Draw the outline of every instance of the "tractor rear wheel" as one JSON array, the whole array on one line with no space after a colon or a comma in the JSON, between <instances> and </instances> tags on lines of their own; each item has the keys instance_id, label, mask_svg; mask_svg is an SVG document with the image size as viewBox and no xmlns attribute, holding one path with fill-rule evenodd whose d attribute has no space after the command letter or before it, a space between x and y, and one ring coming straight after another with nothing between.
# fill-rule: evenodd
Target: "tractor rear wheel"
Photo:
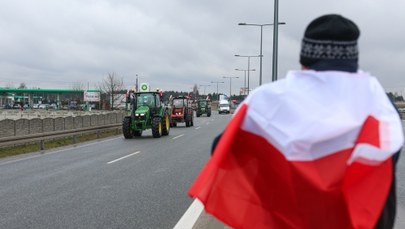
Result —
<instances>
[{"instance_id":1,"label":"tractor rear wheel","mask_svg":"<svg viewBox=\"0 0 405 229\"><path fill-rule=\"evenodd\" d=\"M122 128L123 134L125 139L131 139L133 137L131 127L131 117L124 117L123 124L122 123Z\"/></svg>"},{"instance_id":2,"label":"tractor rear wheel","mask_svg":"<svg viewBox=\"0 0 405 229\"><path fill-rule=\"evenodd\" d=\"M160 117L155 117L154 119L153 117L152 124L152 134L154 138L160 138L162 135L162 122Z\"/></svg>"},{"instance_id":3,"label":"tractor rear wheel","mask_svg":"<svg viewBox=\"0 0 405 229\"><path fill-rule=\"evenodd\" d=\"M170 119L168 114L166 114L162 121L162 135L169 135L171 123L170 125Z\"/></svg>"}]
</instances>

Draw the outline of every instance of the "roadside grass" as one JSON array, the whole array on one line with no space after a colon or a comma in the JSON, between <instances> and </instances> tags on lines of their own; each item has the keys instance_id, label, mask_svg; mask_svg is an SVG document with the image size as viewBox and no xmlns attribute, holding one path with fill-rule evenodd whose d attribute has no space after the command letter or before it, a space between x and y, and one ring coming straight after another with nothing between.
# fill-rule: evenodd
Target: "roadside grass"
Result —
<instances>
[{"instance_id":1,"label":"roadside grass","mask_svg":"<svg viewBox=\"0 0 405 229\"><path fill-rule=\"evenodd\" d=\"M98 139L105 138L121 134L122 133L115 130L106 131L97 133L77 135L75 137L71 137L51 140L44 142L44 148L46 150L65 146L70 145L81 143ZM41 142L35 142L33 143L29 143L22 145L11 146L3 148L0 148L0 158L6 158L4 157L14 156L22 154L34 152L41 151Z\"/></svg>"}]
</instances>

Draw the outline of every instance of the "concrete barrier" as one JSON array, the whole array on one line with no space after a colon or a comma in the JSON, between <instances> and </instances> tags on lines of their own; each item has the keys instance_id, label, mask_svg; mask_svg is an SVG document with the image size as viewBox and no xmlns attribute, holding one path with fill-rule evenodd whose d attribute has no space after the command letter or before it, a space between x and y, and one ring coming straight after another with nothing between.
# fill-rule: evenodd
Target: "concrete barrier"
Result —
<instances>
[{"instance_id":1,"label":"concrete barrier","mask_svg":"<svg viewBox=\"0 0 405 229\"><path fill-rule=\"evenodd\" d=\"M53 112L46 115L32 112L31 113L22 115L22 112L15 111L7 112L6 116L12 116L14 118L0 119L0 138L9 137L21 136L38 133L47 133L55 131L72 130L91 127L94 127L112 124L118 124L122 122L125 112L116 112L82 113L67 112L59 113ZM15 118L17 117L24 117L22 118Z\"/></svg>"},{"instance_id":2,"label":"concrete barrier","mask_svg":"<svg viewBox=\"0 0 405 229\"><path fill-rule=\"evenodd\" d=\"M43 133L43 123L41 119L37 118L29 120L28 119L29 127L29 131L28 129L29 134L42 133Z\"/></svg>"},{"instance_id":3,"label":"concrete barrier","mask_svg":"<svg viewBox=\"0 0 405 229\"><path fill-rule=\"evenodd\" d=\"M55 123L53 118L44 118L42 121L43 131L44 133L49 132L51 132L55 130L54 123Z\"/></svg>"}]
</instances>

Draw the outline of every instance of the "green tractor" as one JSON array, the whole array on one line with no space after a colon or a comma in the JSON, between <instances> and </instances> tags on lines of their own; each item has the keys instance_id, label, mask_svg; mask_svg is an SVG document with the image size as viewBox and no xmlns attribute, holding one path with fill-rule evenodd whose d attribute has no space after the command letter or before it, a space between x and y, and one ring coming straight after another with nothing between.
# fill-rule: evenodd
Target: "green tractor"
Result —
<instances>
[{"instance_id":1,"label":"green tractor","mask_svg":"<svg viewBox=\"0 0 405 229\"><path fill-rule=\"evenodd\" d=\"M130 139L134 136L141 136L143 131L148 129L152 129L152 134L154 138L158 138L164 135L169 135L170 127L170 114L168 109L161 100L163 96L158 92L129 92L127 96L127 101L130 105L130 116L125 116L122 125L123 134L126 139Z\"/></svg>"},{"instance_id":2,"label":"green tractor","mask_svg":"<svg viewBox=\"0 0 405 229\"><path fill-rule=\"evenodd\" d=\"M199 117L204 114L206 114L208 118L209 117L211 116L211 101L207 99L199 99L197 102L196 116Z\"/></svg>"}]
</instances>

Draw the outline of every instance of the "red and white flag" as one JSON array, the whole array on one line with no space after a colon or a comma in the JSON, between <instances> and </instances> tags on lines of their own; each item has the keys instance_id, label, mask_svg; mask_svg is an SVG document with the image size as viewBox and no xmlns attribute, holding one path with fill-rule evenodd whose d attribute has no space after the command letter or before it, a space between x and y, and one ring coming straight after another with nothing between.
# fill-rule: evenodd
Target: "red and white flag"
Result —
<instances>
[{"instance_id":1,"label":"red and white flag","mask_svg":"<svg viewBox=\"0 0 405 229\"><path fill-rule=\"evenodd\" d=\"M205 205L205 210L233 228L339 228L373 228L377 221L387 197L393 175L391 156L402 147L404 140L400 118L377 79L363 72L354 74L332 71L320 72L308 71L290 71L286 78L263 86L256 90L242 103L226 128L212 156L195 181L188 194L198 199Z\"/></svg>"}]
</instances>

